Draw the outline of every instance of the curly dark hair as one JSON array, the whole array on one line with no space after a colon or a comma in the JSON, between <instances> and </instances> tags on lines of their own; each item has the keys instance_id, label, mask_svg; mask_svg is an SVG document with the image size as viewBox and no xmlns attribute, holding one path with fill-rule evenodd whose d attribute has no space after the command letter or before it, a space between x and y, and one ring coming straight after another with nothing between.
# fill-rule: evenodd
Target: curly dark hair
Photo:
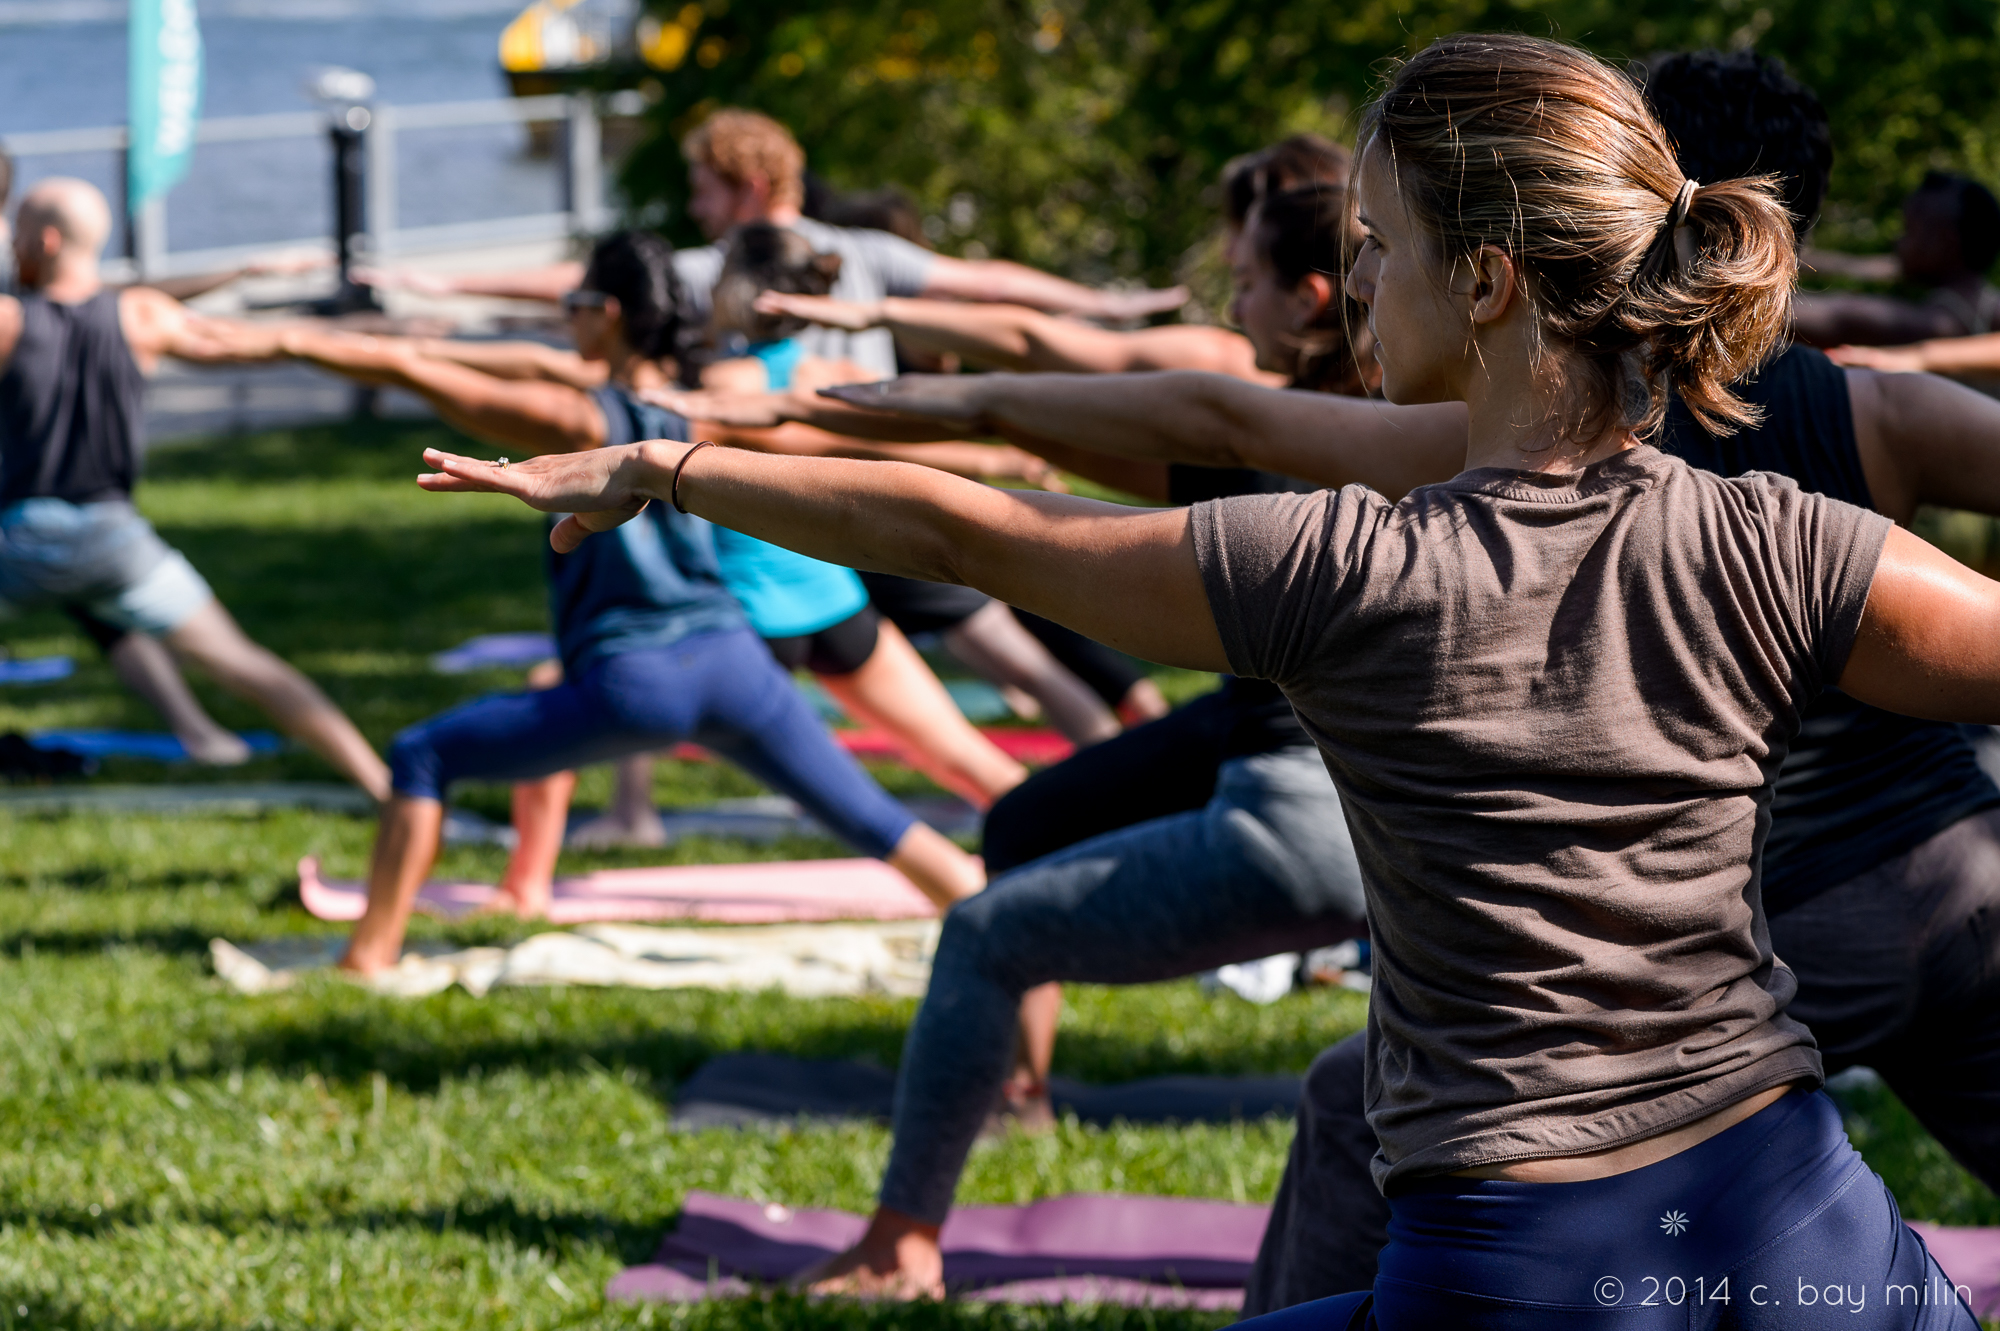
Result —
<instances>
[{"instance_id":1,"label":"curly dark hair","mask_svg":"<svg viewBox=\"0 0 2000 1331\"><path fill-rule=\"evenodd\" d=\"M1788 73L1781 61L1749 51L1728 53L1704 51L1656 54L1629 67L1651 109L1669 134L1685 176L1705 183L1773 173L1782 179L1782 196L1801 242L1817 220L1828 188L1833 152L1827 113L1816 95Z\"/></svg>"}]
</instances>

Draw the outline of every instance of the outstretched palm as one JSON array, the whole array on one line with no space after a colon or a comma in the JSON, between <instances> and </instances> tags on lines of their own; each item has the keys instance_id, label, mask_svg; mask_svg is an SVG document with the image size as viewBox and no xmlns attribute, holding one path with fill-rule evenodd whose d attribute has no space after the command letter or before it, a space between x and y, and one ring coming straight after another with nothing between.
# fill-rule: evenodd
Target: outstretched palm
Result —
<instances>
[{"instance_id":1,"label":"outstretched palm","mask_svg":"<svg viewBox=\"0 0 2000 1331\"><path fill-rule=\"evenodd\" d=\"M426 449L423 459L437 471L418 476L418 484L428 490L443 492L490 492L508 494L537 509L566 515L551 533L551 544L560 552L569 553L589 535L616 527L640 513L653 496L639 492L634 483L644 443L575 453L548 454L505 464Z\"/></svg>"}]
</instances>

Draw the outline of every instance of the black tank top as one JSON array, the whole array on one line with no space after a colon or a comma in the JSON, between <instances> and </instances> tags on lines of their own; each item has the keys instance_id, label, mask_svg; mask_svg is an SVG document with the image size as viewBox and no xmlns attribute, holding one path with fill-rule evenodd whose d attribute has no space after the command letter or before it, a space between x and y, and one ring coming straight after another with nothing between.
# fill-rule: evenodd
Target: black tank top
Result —
<instances>
[{"instance_id":1,"label":"black tank top","mask_svg":"<svg viewBox=\"0 0 2000 1331\"><path fill-rule=\"evenodd\" d=\"M19 295L22 317L20 338L0 380L0 509L26 498L51 497L78 503L128 498L137 477L144 380L119 326L119 293L108 289L75 306L56 303L35 292Z\"/></svg>"},{"instance_id":2,"label":"black tank top","mask_svg":"<svg viewBox=\"0 0 2000 1331\"><path fill-rule=\"evenodd\" d=\"M1778 776L1764 856L1764 899L1767 913L1778 914L1913 848L1951 824L1975 812L2000 805L2000 791L1978 766L1967 728L1952 724L1915 720L1868 706L1831 687L1806 709L1798 736ZM1659 445L1695 466L1726 476L1765 470L1794 478L1804 488L1865 507L1873 507L1857 449L1845 372L1816 350L1793 346L1737 392L1766 410L1763 424L1721 439L1701 429L1678 399L1671 404Z\"/></svg>"}]
</instances>

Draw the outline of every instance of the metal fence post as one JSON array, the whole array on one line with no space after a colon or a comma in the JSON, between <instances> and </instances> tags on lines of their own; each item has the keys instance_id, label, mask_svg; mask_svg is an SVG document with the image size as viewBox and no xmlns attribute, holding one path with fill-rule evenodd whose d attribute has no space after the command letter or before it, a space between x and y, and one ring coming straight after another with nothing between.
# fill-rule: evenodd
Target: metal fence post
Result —
<instances>
[{"instance_id":1,"label":"metal fence post","mask_svg":"<svg viewBox=\"0 0 2000 1331\"><path fill-rule=\"evenodd\" d=\"M579 234L593 234L602 224L604 211L602 169L601 126L593 97L586 92L568 96L564 141L565 210L570 214L573 231Z\"/></svg>"},{"instance_id":2,"label":"metal fence post","mask_svg":"<svg viewBox=\"0 0 2000 1331\"><path fill-rule=\"evenodd\" d=\"M340 313L381 308L371 288L355 283L352 274L357 239L366 231L368 212L363 135L373 118L368 107L356 105L335 113L329 128L334 176L334 235L338 282L331 313Z\"/></svg>"},{"instance_id":3,"label":"metal fence post","mask_svg":"<svg viewBox=\"0 0 2000 1331\"><path fill-rule=\"evenodd\" d=\"M378 264L393 252L398 210L396 148L393 107L377 105L371 109L373 117L364 133L364 144L367 197L366 218L369 254Z\"/></svg>"},{"instance_id":4,"label":"metal fence post","mask_svg":"<svg viewBox=\"0 0 2000 1331\"><path fill-rule=\"evenodd\" d=\"M163 276L167 251L167 222L165 197L160 193L144 203L131 218L132 236L132 257L138 278L142 281Z\"/></svg>"}]
</instances>

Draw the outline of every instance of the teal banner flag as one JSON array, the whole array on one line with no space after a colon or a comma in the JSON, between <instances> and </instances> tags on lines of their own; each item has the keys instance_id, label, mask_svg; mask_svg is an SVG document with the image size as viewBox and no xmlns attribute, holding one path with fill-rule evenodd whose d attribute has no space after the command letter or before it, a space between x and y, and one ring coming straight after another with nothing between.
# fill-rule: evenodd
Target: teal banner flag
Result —
<instances>
[{"instance_id":1,"label":"teal banner flag","mask_svg":"<svg viewBox=\"0 0 2000 1331\"><path fill-rule=\"evenodd\" d=\"M130 0L129 39L129 152L128 207L135 212L152 198L167 191L184 176L191 159L200 112L203 81L202 44L194 0Z\"/></svg>"}]
</instances>

